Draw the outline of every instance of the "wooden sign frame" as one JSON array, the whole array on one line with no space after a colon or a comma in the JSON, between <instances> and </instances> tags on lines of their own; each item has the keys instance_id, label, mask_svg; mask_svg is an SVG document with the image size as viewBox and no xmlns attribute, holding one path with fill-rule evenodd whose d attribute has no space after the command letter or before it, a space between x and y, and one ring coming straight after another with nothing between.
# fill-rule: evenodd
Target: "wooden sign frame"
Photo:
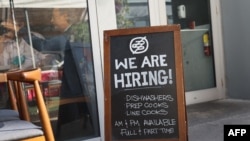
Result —
<instances>
[{"instance_id":1,"label":"wooden sign frame","mask_svg":"<svg viewBox=\"0 0 250 141\"><path fill-rule=\"evenodd\" d=\"M187 141L187 127L186 110L183 75L182 50L181 44L180 29L180 25L169 25L165 26L158 26L128 29L121 29L104 31L104 88L105 94L104 98L105 108L105 140L108 141L170 141ZM122 89L118 91L112 90L116 87L113 82L114 78L112 68L119 73L117 62L116 63L116 69L114 69L114 60L116 61L119 59L112 58L114 55L118 57L127 54L123 47L129 50L129 45L124 45L123 41L126 39L130 40L130 44L132 38L136 40L137 35L138 36L152 39L156 46L163 46L159 49L155 49L153 54L159 50L169 48L170 52L166 55L161 55L157 58L157 55L150 55L158 59L154 59L156 64L149 67L152 69L157 69L157 67L166 66L162 68L169 67L169 61L173 63L171 70L170 68L167 69L172 71L174 84L170 86L170 81L164 93L169 93L167 88L171 88L169 95L173 95L173 100L177 104L172 103L177 107L169 106L170 101L160 102L158 100L158 107L162 107L161 111L170 113L174 109L173 113L176 115L176 120L172 128L170 122L163 125L161 118L166 116L160 116L158 123L150 121L153 124L148 125L148 120L143 118L147 118L149 114L143 114L142 109L146 110L150 112L156 109L146 109L147 107L143 107L140 105L146 105L145 100L139 103L134 101L130 103L122 103L123 100L131 96L127 93L125 97L119 98L120 92L132 90L130 89ZM136 56L130 58L126 59L127 63L123 62L123 70L143 71L143 69L135 65ZM160 124L165 128L160 128L147 129L141 129L142 125L141 121L145 121L143 125L147 124L149 128L153 125ZM128 127L126 117L132 117L129 122L134 122L139 126L137 127L132 126ZM135 116L129 116L123 112L129 113L127 111L122 111L125 107L126 110L134 110ZM174 129L174 125L178 129L174 131L176 135L171 135L170 130L168 134L168 129ZM150 87L133 88L137 90L145 89L146 92L150 90ZM133 51L130 46L130 52L134 53L133 56L135 56L140 49ZM120 121L115 119L119 113L123 119ZM173 60L167 60L168 56L173 56ZM136 91L133 96L138 98ZM130 66L124 66L130 61ZM166 77L170 80L170 74ZM120 88L122 85L121 83L115 82L119 84ZM147 95L149 96L153 96L157 97L157 95ZM166 36L167 38L161 36L161 34ZM158 38L153 37L155 34ZM111 45L115 43L115 47ZM162 88L166 86L158 86ZM160 62L159 58L163 59ZM117 102L117 105L112 105ZM118 129L113 128L118 126ZM124 128L119 129L120 126ZM153 113L158 113L159 112L151 112ZM166 45L170 43L170 46ZM118 76L124 76L123 74ZM133 130L134 127L137 130ZM162 132L166 129L166 132ZM151 71L156 72L158 71Z\"/></svg>"}]
</instances>

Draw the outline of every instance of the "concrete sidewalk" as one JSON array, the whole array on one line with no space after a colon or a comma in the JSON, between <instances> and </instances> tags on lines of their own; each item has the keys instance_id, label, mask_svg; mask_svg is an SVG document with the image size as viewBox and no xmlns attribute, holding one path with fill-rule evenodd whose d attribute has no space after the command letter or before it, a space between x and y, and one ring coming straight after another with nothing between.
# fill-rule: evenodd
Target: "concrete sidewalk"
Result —
<instances>
[{"instance_id":1,"label":"concrete sidewalk","mask_svg":"<svg viewBox=\"0 0 250 141\"><path fill-rule=\"evenodd\" d=\"M223 141L224 139L224 125L227 124L245 124L243 125L249 124L250 126L250 100L225 99L221 100L220 100L197 104L187 106L188 131L188 141Z\"/></svg>"}]
</instances>

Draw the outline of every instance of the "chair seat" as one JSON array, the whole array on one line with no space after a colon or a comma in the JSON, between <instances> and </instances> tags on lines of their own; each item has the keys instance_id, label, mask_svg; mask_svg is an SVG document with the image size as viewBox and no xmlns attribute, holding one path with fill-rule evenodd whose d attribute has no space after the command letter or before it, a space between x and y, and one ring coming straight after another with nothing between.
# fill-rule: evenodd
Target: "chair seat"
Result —
<instances>
[{"instance_id":1,"label":"chair seat","mask_svg":"<svg viewBox=\"0 0 250 141\"><path fill-rule=\"evenodd\" d=\"M1 141L8 140L19 140L43 135L43 130L42 132L41 127L35 125L27 121L21 120L12 120L10 121L0 121L0 139Z\"/></svg>"},{"instance_id":2,"label":"chair seat","mask_svg":"<svg viewBox=\"0 0 250 141\"><path fill-rule=\"evenodd\" d=\"M9 109L0 109L0 121L2 121L15 120L19 119L19 113L17 111Z\"/></svg>"}]
</instances>

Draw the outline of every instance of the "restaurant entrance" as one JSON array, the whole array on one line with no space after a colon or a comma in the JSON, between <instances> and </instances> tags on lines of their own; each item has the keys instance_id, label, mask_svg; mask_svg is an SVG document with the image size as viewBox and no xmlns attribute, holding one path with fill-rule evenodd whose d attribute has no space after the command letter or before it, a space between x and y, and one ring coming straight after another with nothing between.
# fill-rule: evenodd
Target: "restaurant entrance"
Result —
<instances>
[{"instance_id":1,"label":"restaurant entrance","mask_svg":"<svg viewBox=\"0 0 250 141\"><path fill-rule=\"evenodd\" d=\"M6 26L12 23L14 38L6 40L6 44L13 45L1 51L0 59L1 66L8 66L8 69L42 67L43 75L41 85L43 89L45 101L50 114L52 123L57 140L91 140L95 141L104 140L104 113L103 68L103 32L104 30L174 24L183 24L186 19L182 16L178 17L178 7L184 5L188 10L188 6L192 5L199 8L193 0L182 1L166 0L80 0L45 0L41 1L33 0L2 0L0 3L0 9L1 23ZM219 0L201 0L207 4L207 11L210 17L210 21L203 26L199 26L199 20L195 20L197 29L191 29L187 26L182 26L182 41L183 48L186 92L185 93L187 104L193 104L222 98L225 96L224 77L220 15L218 11L220 11ZM202 59L196 59L191 54L195 54L196 50L190 49L195 46L203 47L202 42L203 34L209 31L209 36L212 40L213 52L213 56L206 56L203 51L198 55L210 64L208 69L203 72L201 66L193 63L192 61L202 61ZM37 113L34 104L33 88L26 85L26 97L35 123ZM202 77L192 77L201 68ZM204 82L206 77L206 83L204 87L198 82ZM11 30L7 30L1 30L1 35ZM186 17L192 12L186 10ZM200 41L193 42L193 38ZM5 90L1 88L1 95ZM198 51L204 49L200 47ZM5 43L1 40L0 44ZM209 73L204 74L204 72L213 72ZM0 96L4 99L8 98ZM17 44L20 49L17 49ZM4 103L1 98L1 103Z\"/></svg>"}]
</instances>

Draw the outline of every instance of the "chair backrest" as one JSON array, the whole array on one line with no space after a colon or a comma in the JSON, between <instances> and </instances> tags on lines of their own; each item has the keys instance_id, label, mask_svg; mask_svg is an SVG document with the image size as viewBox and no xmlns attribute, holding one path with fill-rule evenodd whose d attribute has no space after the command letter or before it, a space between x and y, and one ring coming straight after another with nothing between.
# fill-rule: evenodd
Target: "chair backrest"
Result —
<instances>
[{"instance_id":1,"label":"chair backrest","mask_svg":"<svg viewBox=\"0 0 250 141\"><path fill-rule=\"evenodd\" d=\"M27 83L31 84L34 88L35 95L39 116L46 141L54 141L54 136L49 116L44 100L40 86L39 82L41 81L41 70L40 68L36 68L34 69L28 70L24 70L12 72L7 73L7 77L9 89L9 93L16 93L17 104L18 109L21 118L25 120L30 121L30 118L28 110L28 105L25 98L24 89L23 85Z\"/></svg>"}]
</instances>

